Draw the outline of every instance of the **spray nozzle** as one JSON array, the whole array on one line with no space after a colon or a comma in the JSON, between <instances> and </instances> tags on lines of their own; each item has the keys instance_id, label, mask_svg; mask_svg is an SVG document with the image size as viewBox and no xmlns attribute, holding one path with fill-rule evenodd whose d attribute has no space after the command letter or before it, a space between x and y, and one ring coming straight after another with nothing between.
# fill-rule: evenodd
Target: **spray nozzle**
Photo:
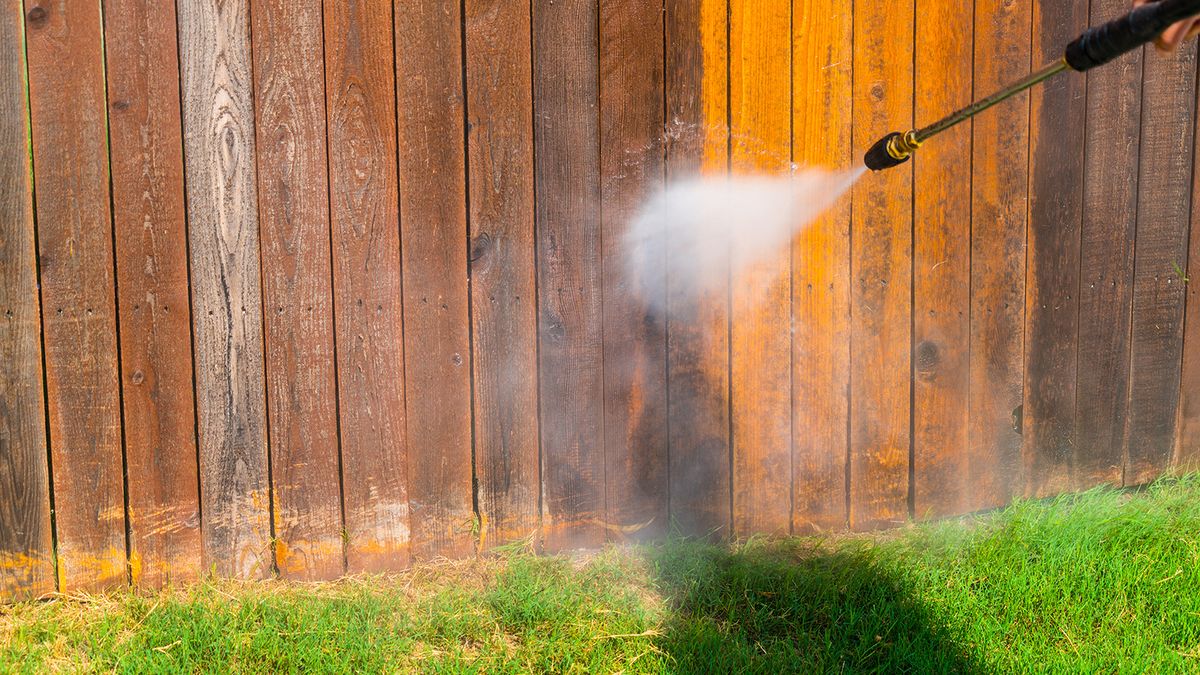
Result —
<instances>
[{"instance_id":1,"label":"spray nozzle","mask_svg":"<svg viewBox=\"0 0 1200 675\"><path fill-rule=\"evenodd\" d=\"M911 130L907 132L892 132L883 137L870 147L864 157L864 165L873 172L894 167L906 162L921 143L915 132Z\"/></svg>"}]
</instances>

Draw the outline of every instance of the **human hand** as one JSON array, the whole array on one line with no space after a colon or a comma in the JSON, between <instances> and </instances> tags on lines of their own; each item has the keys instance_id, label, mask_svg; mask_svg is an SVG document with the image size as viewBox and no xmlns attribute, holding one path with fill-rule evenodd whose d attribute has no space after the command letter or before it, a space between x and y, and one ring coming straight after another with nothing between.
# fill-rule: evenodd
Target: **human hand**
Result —
<instances>
[{"instance_id":1,"label":"human hand","mask_svg":"<svg viewBox=\"0 0 1200 675\"><path fill-rule=\"evenodd\" d=\"M1160 50L1167 51L1175 49L1184 41L1200 34L1200 16L1196 16L1178 22L1167 28L1154 42ZM1135 8L1149 3L1155 0L1134 0L1133 4Z\"/></svg>"}]
</instances>

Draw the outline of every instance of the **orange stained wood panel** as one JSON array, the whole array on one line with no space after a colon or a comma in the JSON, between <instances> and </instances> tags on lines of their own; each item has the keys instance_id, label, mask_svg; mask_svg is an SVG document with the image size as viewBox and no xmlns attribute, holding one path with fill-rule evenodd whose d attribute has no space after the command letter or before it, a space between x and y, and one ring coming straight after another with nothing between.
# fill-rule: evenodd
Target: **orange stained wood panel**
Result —
<instances>
[{"instance_id":1,"label":"orange stained wood panel","mask_svg":"<svg viewBox=\"0 0 1200 675\"><path fill-rule=\"evenodd\" d=\"M971 489L965 450L969 443L971 220L971 125L964 123L941 134L914 157L912 356L912 448L913 512L918 519L961 513L970 508ZM915 55L915 116L917 124L927 124L972 102L974 0L916 0Z\"/></svg>"},{"instance_id":2,"label":"orange stained wood panel","mask_svg":"<svg viewBox=\"0 0 1200 675\"><path fill-rule=\"evenodd\" d=\"M793 322L793 507L791 517L796 533L845 527L847 520L846 472L847 468L850 360L850 198L848 194L800 233L793 249L794 280L792 284ZM852 146L852 49L853 15L850 5L836 0L795 0L792 5L793 109L792 141L797 165L845 171L858 164L857 150Z\"/></svg>"},{"instance_id":3,"label":"orange stained wood panel","mask_svg":"<svg viewBox=\"0 0 1200 675\"><path fill-rule=\"evenodd\" d=\"M461 21L459 0L427 0L395 4L396 94L397 98L404 311L405 362L409 451L409 495L413 555L418 558L459 557L473 552L475 546L472 483L471 371L469 298L467 274L467 229Z\"/></svg>"},{"instance_id":4,"label":"orange stained wood panel","mask_svg":"<svg viewBox=\"0 0 1200 675\"><path fill-rule=\"evenodd\" d=\"M969 444L965 450L968 476L970 510L999 507L1020 491L1021 469L1024 327L1029 128L1029 95L1021 94L972 119L971 163L970 323ZM1030 56L1030 9L1027 3L1011 3L1000 0L975 0L973 88L976 94L997 89L1027 73Z\"/></svg>"},{"instance_id":5,"label":"orange stained wood panel","mask_svg":"<svg viewBox=\"0 0 1200 675\"><path fill-rule=\"evenodd\" d=\"M357 0L324 3L326 106L333 272L333 298L342 458L347 571L353 572L382 572L406 567L410 560L410 528L408 490L408 446L406 432L404 346L401 295L401 278L393 37L390 6L378 2Z\"/></svg>"},{"instance_id":6,"label":"orange stained wood panel","mask_svg":"<svg viewBox=\"0 0 1200 675\"><path fill-rule=\"evenodd\" d=\"M601 189L602 291L603 303L606 520L611 540L655 538L667 533L668 496L666 318L658 309L666 305L666 287L629 273L623 248L624 237L646 200L662 190L664 178L664 44L662 7L642 0L614 0L600 4L600 135ZM663 257L653 263L657 269L666 269L665 248Z\"/></svg>"},{"instance_id":7,"label":"orange stained wood panel","mask_svg":"<svg viewBox=\"0 0 1200 675\"><path fill-rule=\"evenodd\" d=\"M185 172L188 205L200 465L200 477L205 564L224 576L261 577L269 575L274 565L271 533L261 280L255 162L255 142L249 7L247 1L183 0L179 4L179 34L182 81Z\"/></svg>"},{"instance_id":8,"label":"orange stained wood panel","mask_svg":"<svg viewBox=\"0 0 1200 675\"><path fill-rule=\"evenodd\" d=\"M539 528L539 454L537 356L537 301L534 229L533 122L529 7L505 0L469 0L465 6L470 205L470 282L473 362L475 455L482 549L531 536Z\"/></svg>"},{"instance_id":9,"label":"orange stained wood panel","mask_svg":"<svg viewBox=\"0 0 1200 675\"><path fill-rule=\"evenodd\" d=\"M671 287L672 269L682 261L666 260L668 283L667 311L669 503L671 523L686 535L721 537L730 535L730 503L729 350L729 288L727 280L701 295L692 294L691 289ZM728 101L727 0L670 0L665 7L665 33L666 177L669 184L692 179L699 175L716 176L728 172Z\"/></svg>"},{"instance_id":10,"label":"orange stained wood panel","mask_svg":"<svg viewBox=\"0 0 1200 675\"><path fill-rule=\"evenodd\" d=\"M259 200L266 349L266 371L276 564L282 578L324 581L341 575L344 561L340 486L326 148L322 6L318 0L253 0L252 13Z\"/></svg>"},{"instance_id":11,"label":"orange stained wood panel","mask_svg":"<svg viewBox=\"0 0 1200 675\"><path fill-rule=\"evenodd\" d=\"M913 176L911 163L863 177L853 191L851 290L852 305L850 423L850 525L856 528L872 528L901 522L908 516L909 460L911 309L912 194ZM855 6L854 24L854 143L859 152L888 132L911 126L913 114L913 4L911 0Z\"/></svg>"},{"instance_id":12,"label":"orange stained wood panel","mask_svg":"<svg viewBox=\"0 0 1200 675\"><path fill-rule=\"evenodd\" d=\"M177 29L174 4L158 10L141 0L111 0L104 4L106 67L118 297L127 472L129 476L128 515L131 578L135 584L151 587L196 579L203 570L192 361L192 341L188 278L186 206L184 189Z\"/></svg>"},{"instance_id":13,"label":"orange stained wood panel","mask_svg":"<svg viewBox=\"0 0 1200 675\"><path fill-rule=\"evenodd\" d=\"M44 186L35 197L49 437L52 457L59 591L68 592L105 589L127 583L124 488L112 224L110 206L102 20L99 3L72 3L31 0L25 3L29 98L35 185Z\"/></svg>"},{"instance_id":14,"label":"orange stained wood panel","mask_svg":"<svg viewBox=\"0 0 1200 675\"><path fill-rule=\"evenodd\" d=\"M0 270L0 402L0 464L5 468L0 471L0 602L32 598L55 591L55 566L53 556L43 381L40 312L36 256L27 108L27 78L22 7L12 3L0 15L0 259L6 262Z\"/></svg>"}]
</instances>

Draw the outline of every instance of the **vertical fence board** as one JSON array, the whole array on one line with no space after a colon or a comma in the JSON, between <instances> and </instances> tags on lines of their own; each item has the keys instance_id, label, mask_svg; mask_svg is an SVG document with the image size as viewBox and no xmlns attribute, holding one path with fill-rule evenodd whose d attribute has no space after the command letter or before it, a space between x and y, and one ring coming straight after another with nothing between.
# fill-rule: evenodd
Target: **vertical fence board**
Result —
<instances>
[{"instance_id":1,"label":"vertical fence board","mask_svg":"<svg viewBox=\"0 0 1200 675\"><path fill-rule=\"evenodd\" d=\"M909 423L911 232L912 169L903 165L878 174L867 175L853 192L851 392L850 523L857 528L871 528L905 519L907 512L909 453ZM913 1L855 6L854 32L854 147L863 149L888 132L911 125L913 98Z\"/></svg>"},{"instance_id":2,"label":"vertical fence board","mask_svg":"<svg viewBox=\"0 0 1200 675\"><path fill-rule=\"evenodd\" d=\"M733 453L733 528L738 536L758 532L788 533L791 519L791 272L790 247L782 247L776 256L742 267L742 274L731 281L731 354ZM731 168L735 174L789 174L791 161L791 102L790 81L790 4L768 0L730 0L730 100ZM736 269L743 254L736 235L731 243L731 256Z\"/></svg>"},{"instance_id":3,"label":"vertical fence board","mask_svg":"<svg viewBox=\"0 0 1200 675\"><path fill-rule=\"evenodd\" d=\"M284 578L324 581L342 575L343 553L334 354L327 176L321 3L316 0L254 0L251 15L253 20L259 221L261 225L263 292L274 527L277 568Z\"/></svg>"},{"instance_id":4,"label":"vertical fence board","mask_svg":"<svg viewBox=\"0 0 1200 675\"><path fill-rule=\"evenodd\" d=\"M1174 448L1181 368L1185 290L1181 272L1186 266L1188 229L1191 210L1194 118L1196 93L1196 42L1192 40L1168 55L1147 49L1144 66L1142 139L1133 288L1132 331L1130 341L1129 425L1124 484L1137 485L1149 482L1167 468Z\"/></svg>"},{"instance_id":5,"label":"vertical fence board","mask_svg":"<svg viewBox=\"0 0 1200 675\"><path fill-rule=\"evenodd\" d=\"M176 16L173 2L158 11L140 0L109 0L104 6L113 213L114 218L127 469L132 478L128 498L129 556L133 582L151 587L196 579L202 568L188 272Z\"/></svg>"},{"instance_id":6,"label":"vertical fence board","mask_svg":"<svg viewBox=\"0 0 1200 675\"><path fill-rule=\"evenodd\" d=\"M970 498L967 508L974 510L1005 505L1017 490L1021 473L1021 426L1026 226L1027 220L1029 97L1024 93L972 119L971 289L969 350L970 358L969 444L966 449ZM992 91L1027 73L1030 59L1030 9L1027 3L1011 3L1000 0L975 0L974 90L977 96Z\"/></svg>"},{"instance_id":7,"label":"vertical fence board","mask_svg":"<svg viewBox=\"0 0 1200 675\"><path fill-rule=\"evenodd\" d=\"M460 4L458 0L430 0L417 3L399 3L395 6L396 62L401 213L406 369L412 547L416 557L461 556L473 551L472 447L467 256L466 189Z\"/></svg>"},{"instance_id":8,"label":"vertical fence board","mask_svg":"<svg viewBox=\"0 0 1200 675\"><path fill-rule=\"evenodd\" d=\"M366 0L324 3L327 129L333 261L333 277L347 566L349 572L379 572L406 567L410 559L407 449L398 200L392 17L389 6Z\"/></svg>"},{"instance_id":9,"label":"vertical fence board","mask_svg":"<svg viewBox=\"0 0 1200 675\"><path fill-rule=\"evenodd\" d=\"M598 56L596 3L585 0L533 0L533 60L536 206L538 270L543 513L544 543L551 550L593 545L605 539L601 525L605 509L603 438L602 316L599 202Z\"/></svg>"},{"instance_id":10,"label":"vertical fence board","mask_svg":"<svg viewBox=\"0 0 1200 675\"><path fill-rule=\"evenodd\" d=\"M528 536L539 526L539 447L537 401L537 360L532 97L529 6L502 0L470 0L465 3L467 103L469 112L470 260L475 421L475 458L477 470L481 549Z\"/></svg>"},{"instance_id":11,"label":"vertical fence board","mask_svg":"<svg viewBox=\"0 0 1200 675\"><path fill-rule=\"evenodd\" d=\"M26 109L26 69L21 7L12 3L0 16L0 258L4 263L0 273L0 602L33 597L56 590L51 527L42 370L41 335L28 131Z\"/></svg>"},{"instance_id":12,"label":"vertical fence board","mask_svg":"<svg viewBox=\"0 0 1200 675\"><path fill-rule=\"evenodd\" d=\"M179 28L184 116L185 161L190 245L200 459L200 476L205 562L224 576L265 576L273 567L270 524L261 289L255 174L255 142L248 7L244 1L180 0Z\"/></svg>"},{"instance_id":13,"label":"vertical fence board","mask_svg":"<svg viewBox=\"0 0 1200 675\"><path fill-rule=\"evenodd\" d=\"M1082 199L1086 78L1068 75L1048 80L1033 91L1030 118L1030 167L1027 257L1025 364L1025 401L1023 411L1023 448L1026 494L1040 497L1068 489L1075 449L1076 355L1078 324L1079 254ZM1032 59L1034 68L1061 58L1064 45L1086 27L1088 16L1088 0L1038 0L1034 3Z\"/></svg>"},{"instance_id":14,"label":"vertical fence board","mask_svg":"<svg viewBox=\"0 0 1200 675\"><path fill-rule=\"evenodd\" d=\"M1079 329L1077 389L1072 487L1082 489L1101 483L1120 484L1128 396L1130 317L1134 252L1134 232L1137 214L1137 184L1129 178L1137 175L1141 114L1142 53L1139 49L1104 67L1087 72L1087 95L1083 210L1080 238ZM1128 12L1130 3L1119 0L1092 0L1090 25L1097 25Z\"/></svg>"},{"instance_id":15,"label":"vertical fence board","mask_svg":"<svg viewBox=\"0 0 1200 675\"><path fill-rule=\"evenodd\" d=\"M1181 471L1200 471L1200 282L1192 283L1191 278L1200 278L1200 226L1196 223L1200 217L1200 172L1193 171L1191 186L1191 209L1188 215L1189 223L1187 262L1179 264L1185 271L1185 318L1182 345L1182 365L1177 424L1173 461ZM1195 125L1200 121L1193 121L1193 162L1200 139ZM1196 104L1200 110L1200 89L1198 89Z\"/></svg>"},{"instance_id":16,"label":"vertical fence board","mask_svg":"<svg viewBox=\"0 0 1200 675\"><path fill-rule=\"evenodd\" d=\"M669 506L671 522L685 535L728 535L730 522L729 447L728 284L719 284L700 297L668 288L668 404ZM665 81L667 132L666 172L668 181L675 182L701 175L720 176L728 171L728 102L727 0L668 0L665 17L666 46ZM673 262L667 261L668 285Z\"/></svg>"},{"instance_id":17,"label":"vertical fence board","mask_svg":"<svg viewBox=\"0 0 1200 675\"><path fill-rule=\"evenodd\" d=\"M793 446L793 528L798 532L844 527L847 518L845 493L850 352L850 200L848 196L825 212L800 234L793 251ZM793 143L795 159L799 165L844 170L857 163L855 148L851 148L852 118L853 13L849 5L832 0L793 0Z\"/></svg>"},{"instance_id":18,"label":"vertical fence board","mask_svg":"<svg viewBox=\"0 0 1200 675\"><path fill-rule=\"evenodd\" d=\"M120 400L106 129L101 15L98 3L47 3L31 0L25 4L35 185L45 186L37 192L36 209L41 280L49 429L54 482L59 586L62 591L97 589L124 583L127 578Z\"/></svg>"},{"instance_id":19,"label":"vertical fence board","mask_svg":"<svg viewBox=\"0 0 1200 675\"><path fill-rule=\"evenodd\" d=\"M913 412L913 506L916 517L955 515L968 509L971 495L965 449L969 443L969 383L971 174L968 170L971 153L971 126L967 123L944 133L914 158L913 252ZM915 116L917 124L925 124L972 102L973 0L916 0L915 60Z\"/></svg>"},{"instance_id":20,"label":"vertical fence board","mask_svg":"<svg viewBox=\"0 0 1200 675\"><path fill-rule=\"evenodd\" d=\"M623 247L624 234L644 201L662 189L664 172L663 145L664 102L663 13L661 5L635 0L609 0L600 4L600 130L602 259L603 337L606 486L606 518L611 538L660 536L667 531L667 441L666 318L650 308L665 306L665 298L650 300L647 293L665 293L665 288L642 286L628 275ZM657 263L666 266L665 257Z\"/></svg>"}]
</instances>

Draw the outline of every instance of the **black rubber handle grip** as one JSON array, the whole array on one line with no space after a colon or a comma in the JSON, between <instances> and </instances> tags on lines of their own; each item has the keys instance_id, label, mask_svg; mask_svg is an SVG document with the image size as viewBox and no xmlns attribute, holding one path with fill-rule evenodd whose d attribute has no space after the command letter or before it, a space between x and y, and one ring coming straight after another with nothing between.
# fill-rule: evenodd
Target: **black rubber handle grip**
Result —
<instances>
[{"instance_id":1,"label":"black rubber handle grip","mask_svg":"<svg viewBox=\"0 0 1200 675\"><path fill-rule=\"evenodd\" d=\"M1067 46L1065 56L1067 64L1076 71L1084 71L1104 64L1156 38L1172 24L1200 13L1200 0L1162 0L1138 7L1124 16L1086 31Z\"/></svg>"}]
</instances>

